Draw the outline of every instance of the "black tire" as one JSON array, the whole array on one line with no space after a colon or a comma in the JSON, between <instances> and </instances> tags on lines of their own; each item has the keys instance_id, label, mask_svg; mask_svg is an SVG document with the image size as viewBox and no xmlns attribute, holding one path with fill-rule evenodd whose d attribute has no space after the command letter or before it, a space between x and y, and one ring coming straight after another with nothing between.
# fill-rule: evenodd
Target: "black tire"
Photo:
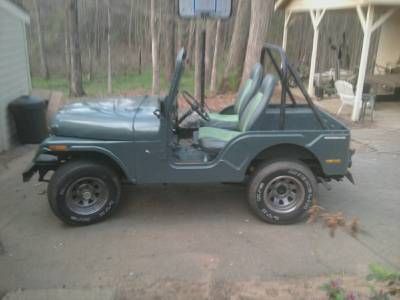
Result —
<instances>
[{"instance_id":1,"label":"black tire","mask_svg":"<svg viewBox=\"0 0 400 300\"><path fill-rule=\"evenodd\" d=\"M255 213L259 217L264 221L275 224L291 224L303 219L306 213L318 196L317 183L316 179L312 171L303 163L298 161L278 160L280 161L267 162L261 165L256 171L249 184L248 199L251 208Z\"/></svg>"},{"instance_id":2,"label":"black tire","mask_svg":"<svg viewBox=\"0 0 400 300\"><path fill-rule=\"evenodd\" d=\"M56 170L48 186L48 201L53 212L59 219L68 224L73 225L87 225L99 222L107 218L115 209L119 205L121 189L119 177L115 171L111 168L93 161L85 160L74 160L66 163ZM77 200L71 199L71 194L76 198L76 190L74 191L75 186L81 181L83 181L79 187L80 194L82 194L81 187L85 184L91 188L92 183L94 185L93 189L98 189L100 183L102 197L94 196L101 193L96 190L90 190L89 194L93 197L92 201L97 203L96 208L90 203L91 199L81 199L87 202L89 209L80 208ZM92 205L92 211L90 211L90 205ZM100 197L102 201L97 201Z\"/></svg>"}]
</instances>

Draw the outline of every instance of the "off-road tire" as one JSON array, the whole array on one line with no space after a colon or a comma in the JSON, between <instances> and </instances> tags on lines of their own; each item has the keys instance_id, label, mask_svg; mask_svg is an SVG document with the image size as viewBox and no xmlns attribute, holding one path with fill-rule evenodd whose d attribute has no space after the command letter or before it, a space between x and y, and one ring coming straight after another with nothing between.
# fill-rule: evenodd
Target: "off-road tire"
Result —
<instances>
[{"instance_id":1,"label":"off-road tire","mask_svg":"<svg viewBox=\"0 0 400 300\"><path fill-rule=\"evenodd\" d=\"M99 222L109 217L118 205L120 200L121 188L119 177L115 171L111 168L94 161L86 160L74 160L64 164L56 170L49 183L47 193L50 206L54 214L65 223L72 225L87 225ZM96 212L82 215L75 212L68 207L66 200L68 189L72 184L81 178L96 178L102 181L107 192L104 205Z\"/></svg>"},{"instance_id":2,"label":"off-road tire","mask_svg":"<svg viewBox=\"0 0 400 300\"><path fill-rule=\"evenodd\" d=\"M299 161L291 160L278 160L280 161L266 162L258 167L249 183L248 194L248 199L250 207L255 214L264 221L273 224L289 224L297 222L304 218L308 210L316 200L318 196L317 182L313 173L307 165ZM268 194L268 189L277 180L282 177L294 180L304 192L304 197L300 197L298 204L290 211L282 213L270 208L266 203L265 195Z\"/></svg>"}]
</instances>

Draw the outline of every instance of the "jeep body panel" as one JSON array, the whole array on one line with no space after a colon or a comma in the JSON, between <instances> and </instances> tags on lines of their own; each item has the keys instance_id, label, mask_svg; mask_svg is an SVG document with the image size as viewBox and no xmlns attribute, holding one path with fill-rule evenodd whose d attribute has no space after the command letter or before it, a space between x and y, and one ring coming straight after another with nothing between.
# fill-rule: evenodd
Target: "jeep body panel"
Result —
<instances>
[{"instance_id":1,"label":"jeep body panel","mask_svg":"<svg viewBox=\"0 0 400 300\"><path fill-rule=\"evenodd\" d=\"M67 105L57 113L52 122L50 129L53 134L60 137L72 137L86 139L113 141L124 141L146 139L156 139L160 124L159 119L153 113L158 107L159 97L151 96L138 96L136 97L124 97L107 99L94 101L92 100L78 102Z\"/></svg>"},{"instance_id":2,"label":"jeep body panel","mask_svg":"<svg viewBox=\"0 0 400 300\"><path fill-rule=\"evenodd\" d=\"M208 182L242 182L245 178L246 172L252 161L262 152L274 146L285 145L296 145L308 150L319 162L326 177L343 176L349 166L350 160L349 145L350 135L341 131L323 132L316 130L308 131L272 131L268 132L254 131L245 133L232 140L218 155L215 159L207 163L175 163L170 159L171 153L165 142L161 139L153 141L105 141L74 138L65 138L53 136L44 141L38 150L39 154L56 154L50 150L50 145L66 145L72 155L79 153L98 153L104 155L118 165L124 173L129 182L136 183L185 183ZM40 159L40 155L37 155L35 159ZM328 163L332 160L336 163Z\"/></svg>"}]
</instances>

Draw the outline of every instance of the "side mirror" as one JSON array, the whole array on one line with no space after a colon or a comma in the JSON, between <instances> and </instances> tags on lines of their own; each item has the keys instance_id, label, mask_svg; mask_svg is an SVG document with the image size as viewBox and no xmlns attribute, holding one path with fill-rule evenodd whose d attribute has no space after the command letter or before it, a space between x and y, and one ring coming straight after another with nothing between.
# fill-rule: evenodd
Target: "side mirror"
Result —
<instances>
[{"instance_id":1,"label":"side mirror","mask_svg":"<svg viewBox=\"0 0 400 300\"><path fill-rule=\"evenodd\" d=\"M179 15L183 18L190 18L203 17L218 18L225 19L230 17L232 12L232 0L179 0Z\"/></svg>"}]
</instances>

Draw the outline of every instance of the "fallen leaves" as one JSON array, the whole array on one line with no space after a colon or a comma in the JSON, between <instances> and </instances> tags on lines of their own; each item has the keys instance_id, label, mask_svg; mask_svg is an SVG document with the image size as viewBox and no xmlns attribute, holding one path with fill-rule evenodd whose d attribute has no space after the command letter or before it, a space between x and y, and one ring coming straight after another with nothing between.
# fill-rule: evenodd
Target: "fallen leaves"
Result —
<instances>
[{"instance_id":1,"label":"fallen leaves","mask_svg":"<svg viewBox=\"0 0 400 300\"><path fill-rule=\"evenodd\" d=\"M359 222L358 218L353 218L348 222L346 218L342 212L331 213L329 212L323 212L326 210L322 207L317 205L313 205L308 212L308 218L307 223L310 224L315 223L320 220L322 221L327 228L329 228L330 237L334 237L336 230L340 227L347 229L354 238L360 230Z\"/></svg>"}]
</instances>

